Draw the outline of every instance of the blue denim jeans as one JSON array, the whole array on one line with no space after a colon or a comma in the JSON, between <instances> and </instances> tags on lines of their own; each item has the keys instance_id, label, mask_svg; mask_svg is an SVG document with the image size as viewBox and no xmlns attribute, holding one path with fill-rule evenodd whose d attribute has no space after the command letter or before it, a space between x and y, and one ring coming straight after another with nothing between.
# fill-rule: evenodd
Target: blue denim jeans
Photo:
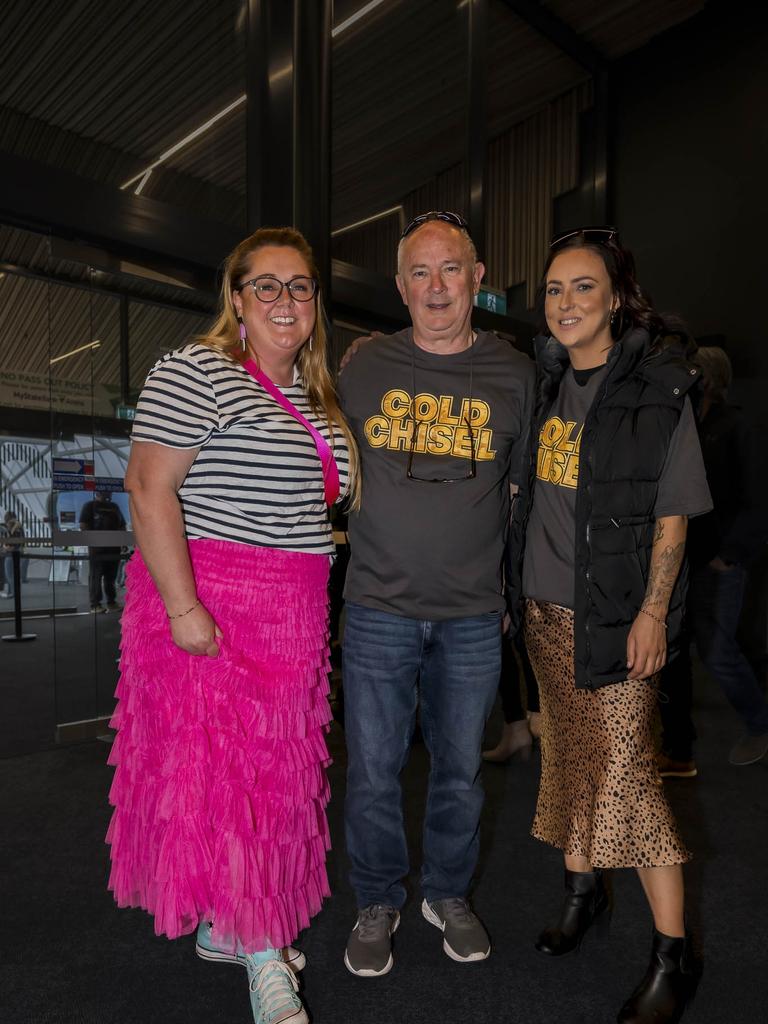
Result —
<instances>
[{"instance_id":1,"label":"blue denim jeans","mask_svg":"<svg viewBox=\"0 0 768 1024\"><path fill-rule=\"evenodd\" d=\"M768 703L755 675L736 638L746 582L746 570L737 564L727 571L718 571L706 566L692 574L688 600L688 613L699 655L707 669L720 685L726 697L743 721L749 733L756 735L768 732Z\"/></svg>"},{"instance_id":2,"label":"blue denim jeans","mask_svg":"<svg viewBox=\"0 0 768 1024\"><path fill-rule=\"evenodd\" d=\"M407 894L402 880L410 870L403 818L400 775L408 757L419 702L421 707L421 728L431 761L423 836L422 892L428 901L466 895L475 868L479 849L479 822L483 800L480 776L482 734L496 695L500 671L501 616L497 613L440 621L417 620L347 603L343 650L343 679L348 762L345 819L347 850L351 865L350 878L360 908L379 902L401 908Z\"/></svg>"}]
</instances>

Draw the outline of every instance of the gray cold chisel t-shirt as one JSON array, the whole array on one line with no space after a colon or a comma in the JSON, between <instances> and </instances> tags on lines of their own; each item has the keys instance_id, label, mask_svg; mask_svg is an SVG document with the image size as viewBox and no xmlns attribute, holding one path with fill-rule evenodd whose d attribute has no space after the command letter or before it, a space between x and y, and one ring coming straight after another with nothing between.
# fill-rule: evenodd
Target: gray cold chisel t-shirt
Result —
<instances>
[{"instance_id":1,"label":"gray cold chisel t-shirt","mask_svg":"<svg viewBox=\"0 0 768 1024\"><path fill-rule=\"evenodd\" d=\"M526 597L570 608L575 604L575 515L581 439L585 418L605 378L607 367L601 367L596 372L580 371L578 376L586 382L579 384L570 366L564 373L560 388L539 434L534 500L527 527L523 574L523 592ZM679 515L695 516L712 508L691 402L686 398L678 424L673 433L666 459L659 481L654 513L656 517Z\"/></svg>"},{"instance_id":2,"label":"gray cold chisel t-shirt","mask_svg":"<svg viewBox=\"0 0 768 1024\"><path fill-rule=\"evenodd\" d=\"M362 457L362 508L350 516L351 559L346 578L345 599L365 606L408 617L435 620L471 616L503 610L501 564L509 517L509 482L516 482L530 416L534 374L532 361L492 333L479 333L472 348L452 355L435 355L414 345L410 329L363 345L340 376L339 390L344 411L355 434ZM412 474L418 478L454 481L436 483L407 478L407 469L413 440ZM472 448L475 453L476 477L470 478Z\"/></svg>"}]
</instances>

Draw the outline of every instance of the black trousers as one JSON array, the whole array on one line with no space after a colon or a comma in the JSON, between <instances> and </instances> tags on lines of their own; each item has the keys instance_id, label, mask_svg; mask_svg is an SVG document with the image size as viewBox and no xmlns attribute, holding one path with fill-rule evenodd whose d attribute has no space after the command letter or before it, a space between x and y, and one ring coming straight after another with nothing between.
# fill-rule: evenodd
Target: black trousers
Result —
<instances>
[{"instance_id":1,"label":"black trousers","mask_svg":"<svg viewBox=\"0 0 768 1024\"><path fill-rule=\"evenodd\" d=\"M521 632L514 642L506 633L502 639L502 664L499 685L499 689L505 723L525 719L525 714L522 701L520 663L522 667L527 699L526 703L528 711L535 712L539 711L539 696L537 682L523 641Z\"/></svg>"},{"instance_id":2,"label":"black trousers","mask_svg":"<svg viewBox=\"0 0 768 1024\"><path fill-rule=\"evenodd\" d=\"M97 549L90 554L89 567L89 595L91 607L95 607L102 604L102 585L107 604L114 604L116 600L116 580L120 559L120 554L105 554Z\"/></svg>"},{"instance_id":3,"label":"black trousers","mask_svg":"<svg viewBox=\"0 0 768 1024\"><path fill-rule=\"evenodd\" d=\"M692 638L690 630L686 628L681 638L679 655L671 662L667 663L660 674L658 691L659 709L662 725L662 749L667 756L675 760L684 761L692 760L693 754L693 744L697 737L691 714L693 681L690 648Z\"/></svg>"}]
</instances>

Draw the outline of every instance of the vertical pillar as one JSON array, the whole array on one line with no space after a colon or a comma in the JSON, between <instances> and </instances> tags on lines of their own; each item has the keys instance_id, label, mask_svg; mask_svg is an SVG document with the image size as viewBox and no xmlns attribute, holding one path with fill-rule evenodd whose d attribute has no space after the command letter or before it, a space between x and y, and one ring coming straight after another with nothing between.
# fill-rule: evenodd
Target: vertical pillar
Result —
<instances>
[{"instance_id":1,"label":"vertical pillar","mask_svg":"<svg viewBox=\"0 0 768 1024\"><path fill-rule=\"evenodd\" d=\"M607 68L595 69L593 77L594 117L594 156L593 179L594 183L593 204L593 222L598 224L607 223L612 215L612 204L609 186L611 181L609 166L610 157L609 148L610 127L609 90L609 72Z\"/></svg>"},{"instance_id":2,"label":"vertical pillar","mask_svg":"<svg viewBox=\"0 0 768 1024\"><path fill-rule=\"evenodd\" d=\"M332 0L248 0L249 10L246 64L246 128L248 229L252 231L260 226L294 225L304 233L313 248L325 288L330 280L330 137Z\"/></svg>"},{"instance_id":3,"label":"vertical pillar","mask_svg":"<svg viewBox=\"0 0 768 1024\"><path fill-rule=\"evenodd\" d=\"M468 185L468 217L470 232L481 258L485 257L484 185L487 139L487 0L469 0L468 61L467 161Z\"/></svg>"},{"instance_id":4,"label":"vertical pillar","mask_svg":"<svg viewBox=\"0 0 768 1024\"><path fill-rule=\"evenodd\" d=\"M292 187L293 165L293 5L282 0L248 0L248 27L246 49L246 161L248 231L253 231L262 226L289 225L293 223L293 192Z\"/></svg>"},{"instance_id":5,"label":"vertical pillar","mask_svg":"<svg viewBox=\"0 0 768 1024\"><path fill-rule=\"evenodd\" d=\"M332 0L294 0L295 33L294 66L294 103L295 119L294 142L294 222L307 238L313 248L325 295L330 287L330 242L331 56Z\"/></svg>"},{"instance_id":6,"label":"vertical pillar","mask_svg":"<svg viewBox=\"0 0 768 1024\"><path fill-rule=\"evenodd\" d=\"M130 403L130 374L129 319L129 301L127 296L121 295L119 301L119 344L120 366L120 401L123 405Z\"/></svg>"}]
</instances>

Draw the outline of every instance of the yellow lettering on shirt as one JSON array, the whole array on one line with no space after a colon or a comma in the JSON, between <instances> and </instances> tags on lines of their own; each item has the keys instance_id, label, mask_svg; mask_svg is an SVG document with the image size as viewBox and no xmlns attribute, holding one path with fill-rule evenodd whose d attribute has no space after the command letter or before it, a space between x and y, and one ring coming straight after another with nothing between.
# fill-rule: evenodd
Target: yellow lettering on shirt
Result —
<instances>
[{"instance_id":1,"label":"yellow lettering on shirt","mask_svg":"<svg viewBox=\"0 0 768 1024\"><path fill-rule=\"evenodd\" d=\"M368 443L372 448L377 448L386 446L389 438L389 419L383 415L377 415L369 418L366 422L364 428Z\"/></svg>"},{"instance_id":2,"label":"yellow lettering on shirt","mask_svg":"<svg viewBox=\"0 0 768 1024\"><path fill-rule=\"evenodd\" d=\"M380 404L381 412L368 418L363 425L367 443L373 448L387 448L391 450L410 451L412 440L414 451L439 456L450 456L469 459L474 455L476 461L492 461L497 457L493 445L493 429L487 426L491 417L491 405L482 399L420 393L413 398L405 389L391 389L384 394ZM413 433L414 421L417 425L415 439Z\"/></svg>"},{"instance_id":3,"label":"yellow lettering on shirt","mask_svg":"<svg viewBox=\"0 0 768 1024\"><path fill-rule=\"evenodd\" d=\"M583 426L575 421L565 421L554 415L546 421L540 430L537 458L537 478L556 486L576 488L578 480L580 446Z\"/></svg>"},{"instance_id":4,"label":"yellow lettering on shirt","mask_svg":"<svg viewBox=\"0 0 768 1024\"><path fill-rule=\"evenodd\" d=\"M394 419L391 424L390 429L390 434L387 446L392 449L407 451L410 447L413 431L413 420Z\"/></svg>"},{"instance_id":5,"label":"yellow lettering on shirt","mask_svg":"<svg viewBox=\"0 0 768 1024\"><path fill-rule=\"evenodd\" d=\"M403 390L395 389L386 393L381 402L381 409L383 414L389 418L398 419L405 417L409 414L411 406L411 399L409 394Z\"/></svg>"}]
</instances>

